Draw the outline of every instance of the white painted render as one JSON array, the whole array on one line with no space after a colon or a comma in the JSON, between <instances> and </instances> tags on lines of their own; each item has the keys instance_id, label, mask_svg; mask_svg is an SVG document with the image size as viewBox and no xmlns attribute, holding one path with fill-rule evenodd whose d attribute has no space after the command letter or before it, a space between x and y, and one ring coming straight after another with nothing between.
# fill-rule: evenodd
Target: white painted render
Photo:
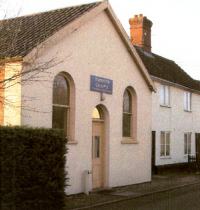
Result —
<instances>
[{"instance_id":1,"label":"white painted render","mask_svg":"<svg viewBox=\"0 0 200 210\"><path fill-rule=\"evenodd\" d=\"M5 64L5 81L7 80L7 82L5 82L4 90L4 123L2 124L7 125L21 125L21 79L20 77L22 66L21 62L10 62Z\"/></svg>"},{"instance_id":2,"label":"white painted render","mask_svg":"<svg viewBox=\"0 0 200 210\"><path fill-rule=\"evenodd\" d=\"M75 138L70 140L76 141L76 144L68 144L69 152L67 156L67 166L69 181L67 191L70 194L83 192L84 188L84 171L92 168L91 150L92 120L92 111L94 107L100 103L104 105L108 112L107 134L107 158L106 162L107 174L107 187L112 187L151 181L151 96L151 92L144 78L124 44L105 11L100 14L66 36L67 26L50 38L39 54L37 62L44 62L49 60L54 57L61 62L48 70L49 74L43 73L40 74L41 78L45 78L46 81L32 82L22 85L22 102L24 107L28 107L35 111L29 111L26 109L22 109L22 125L38 127L52 127L52 89L54 77L60 72L68 72L74 80L75 86ZM122 144L122 114L123 94L126 87L133 87L137 95L137 139L135 144ZM95 75L113 80L113 95L105 94L105 101L100 102L100 93L90 91L90 75ZM24 60L29 60L33 53L27 56ZM23 100L30 97L33 100Z\"/></svg>"},{"instance_id":3,"label":"white painted render","mask_svg":"<svg viewBox=\"0 0 200 210\"><path fill-rule=\"evenodd\" d=\"M92 111L95 106L100 104L105 108L106 120L106 187L112 187L146 182L151 180L151 130L156 131L156 165L162 165L186 162L187 158L184 154L184 132L192 132L192 154L195 154L195 133L200 133L199 127L200 123L200 95L194 92L192 94L192 112L185 112L183 103L184 89L177 86L170 86L170 107L166 107L160 106L159 88L162 83L155 80L154 82L157 92L153 94L148 87L153 88L152 82L146 70L142 72L138 67L138 63L145 67L141 62L140 58L133 59L133 52L128 49L129 43L125 43L127 38L117 29L106 12L99 8L97 13L87 14L83 22L79 21L70 28L66 26L37 47L23 59L24 63L23 70L34 69L49 62L53 57L54 61L51 66L38 74L33 81L21 82L20 76L17 84L5 89L5 98L14 101L14 106L5 105L4 110L4 125L23 125L35 127L41 127L52 128L52 90L54 77L61 72L65 72L69 74L73 80L75 88L74 99L74 119L70 120L73 125L73 132L69 139L66 169L68 170L69 186L65 191L69 194L79 193L84 191L85 180L84 175L85 170L92 171ZM122 119L123 97L124 90L130 85L135 91L137 96L137 137L130 142L122 138ZM113 95L104 94L106 100L100 101L100 93L90 91L90 75L94 75L107 78L113 80ZM164 158L160 156L160 131L170 131L171 135L170 143L170 157ZM5 65L5 79L10 77L17 72L20 72L22 67L21 62L14 62ZM89 190L91 190L91 174L88 181L90 183ZM26 79L30 75L22 76L22 80ZM93 18L89 18L92 14ZM102 5L103 8L107 6Z\"/></svg>"},{"instance_id":4,"label":"white painted render","mask_svg":"<svg viewBox=\"0 0 200 210\"><path fill-rule=\"evenodd\" d=\"M159 92L161 84L164 84L154 80L157 91L156 93L153 93L152 100L152 130L156 132L156 165L161 165L178 163L187 162L188 160L186 156L184 156L184 132L192 132L192 139L191 154L195 154L195 133L199 133L200 131L199 127L200 123L200 95L194 92L192 94L192 111L188 112L184 111L184 91L187 91L182 88L174 86L170 86L170 107L160 106L160 101ZM170 131L171 135L170 142L171 140L170 148L171 156L166 158L164 157L160 157L160 131Z\"/></svg>"}]
</instances>

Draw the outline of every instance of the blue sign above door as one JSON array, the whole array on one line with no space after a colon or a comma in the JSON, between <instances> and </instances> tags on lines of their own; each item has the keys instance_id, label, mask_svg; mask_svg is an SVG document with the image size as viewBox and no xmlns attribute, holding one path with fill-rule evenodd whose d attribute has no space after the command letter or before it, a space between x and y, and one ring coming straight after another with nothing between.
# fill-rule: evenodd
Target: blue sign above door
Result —
<instances>
[{"instance_id":1,"label":"blue sign above door","mask_svg":"<svg viewBox=\"0 0 200 210\"><path fill-rule=\"evenodd\" d=\"M112 80L105 78L100 77L93 75L91 75L90 78L90 90L93 91L99 92L103 93L112 94L113 90L113 80Z\"/></svg>"}]
</instances>

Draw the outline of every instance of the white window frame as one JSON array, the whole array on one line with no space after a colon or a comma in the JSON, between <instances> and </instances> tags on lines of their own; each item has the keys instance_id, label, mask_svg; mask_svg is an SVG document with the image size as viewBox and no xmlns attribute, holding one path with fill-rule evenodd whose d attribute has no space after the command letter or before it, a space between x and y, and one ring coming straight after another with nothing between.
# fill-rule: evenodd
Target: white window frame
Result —
<instances>
[{"instance_id":1,"label":"white window frame","mask_svg":"<svg viewBox=\"0 0 200 210\"><path fill-rule=\"evenodd\" d=\"M184 92L184 111L192 112L190 111L192 111L192 107L191 109L192 105L192 93L190 92Z\"/></svg>"},{"instance_id":2,"label":"white window frame","mask_svg":"<svg viewBox=\"0 0 200 210\"><path fill-rule=\"evenodd\" d=\"M185 133L184 134L184 156L186 156L191 155L191 151L192 137L192 133L191 132L187 132Z\"/></svg>"},{"instance_id":3,"label":"white window frame","mask_svg":"<svg viewBox=\"0 0 200 210\"><path fill-rule=\"evenodd\" d=\"M170 87L167 85L161 85L160 88L160 105L163 106L170 107Z\"/></svg>"},{"instance_id":4,"label":"white window frame","mask_svg":"<svg viewBox=\"0 0 200 210\"><path fill-rule=\"evenodd\" d=\"M171 132L169 131L161 131L160 134L160 157L163 158L170 158L171 152ZM164 135L164 141L162 144L162 135ZM164 147L164 154L162 154L162 147ZM167 138L169 135L169 143L167 142ZM167 154L167 148L169 148L169 154Z\"/></svg>"}]
</instances>

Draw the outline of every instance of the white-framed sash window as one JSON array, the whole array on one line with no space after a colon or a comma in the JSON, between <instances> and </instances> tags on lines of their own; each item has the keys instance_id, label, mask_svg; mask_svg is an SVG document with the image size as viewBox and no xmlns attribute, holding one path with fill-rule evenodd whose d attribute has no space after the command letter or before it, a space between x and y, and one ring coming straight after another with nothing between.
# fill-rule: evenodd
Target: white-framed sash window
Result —
<instances>
[{"instance_id":1,"label":"white-framed sash window","mask_svg":"<svg viewBox=\"0 0 200 210\"><path fill-rule=\"evenodd\" d=\"M164 106L168 106L169 108L170 104L170 87L166 85L161 85L160 88L160 105Z\"/></svg>"},{"instance_id":2,"label":"white-framed sash window","mask_svg":"<svg viewBox=\"0 0 200 210\"><path fill-rule=\"evenodd\" d=\"M160 138L160 157L170 157L170 132L168 131L161 131Z\"/></svg>"},{"instance_id":3,"label":"white-framed sash window","mask_svg":"<svg viewBox=\"0 0 200 210\"><path fill-rule=\"evenodd\" d=\"M192 93L190 92L184 92L184 109L185 111L189 111L193 110L191 109L192 103L191 104Z\"/></svg>"}]
</instances>

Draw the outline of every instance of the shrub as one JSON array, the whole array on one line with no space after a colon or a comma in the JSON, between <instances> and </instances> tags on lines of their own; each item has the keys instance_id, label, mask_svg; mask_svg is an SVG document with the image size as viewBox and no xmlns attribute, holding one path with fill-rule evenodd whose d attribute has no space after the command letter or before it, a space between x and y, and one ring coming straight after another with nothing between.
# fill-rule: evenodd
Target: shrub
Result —
<instances>
[{"instance_id":1,"label":"shrub","mask_svg":"<svg viewBox=\"0 0 200 210\"><path fill-rule=\"evenodd\" d=\"M66 141L62 132L54 129L42 129L36 128L36 129L20 127L0 127L0 172L0 178L1 190L0 194L1 200L1 209L4 210L41 210L59 210L64 208L64 198L65 194L64 191L66 180L65 165Z\"/></svg>"}]
</instances>

